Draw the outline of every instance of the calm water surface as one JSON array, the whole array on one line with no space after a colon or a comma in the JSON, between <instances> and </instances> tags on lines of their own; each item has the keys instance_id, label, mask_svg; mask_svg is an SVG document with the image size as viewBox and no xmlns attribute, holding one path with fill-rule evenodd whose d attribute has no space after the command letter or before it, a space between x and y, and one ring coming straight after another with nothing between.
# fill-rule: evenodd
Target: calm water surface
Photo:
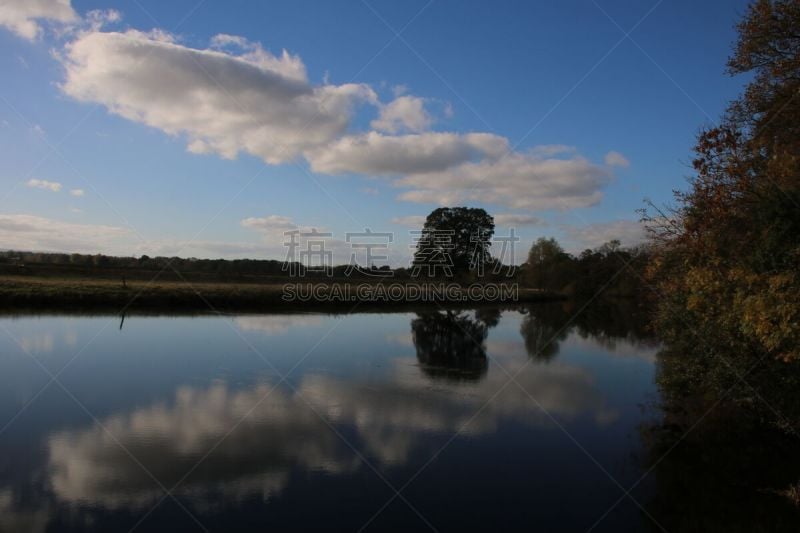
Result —
<instances>
[{"instance_id":1,"label":"calm water surface","mask_svg":"<svg viewBox=\"0 0 800 533\"><path fill-rule=\"evenodd\" d=\"M653 416L655 342L638 336L634 327L605 313L560 331L570 315L544 306L536 308L453 313L253 315L222 317L127 317L120 330L119 317L50 316L0 318L0 487L0 531L220 531L497 530L586 531L600 519L595 531L656 529L631 498L604 514L643 473L641 426ZM654 487L647 477L631 494L644 504Z\"/></svg>"}]
</instances>

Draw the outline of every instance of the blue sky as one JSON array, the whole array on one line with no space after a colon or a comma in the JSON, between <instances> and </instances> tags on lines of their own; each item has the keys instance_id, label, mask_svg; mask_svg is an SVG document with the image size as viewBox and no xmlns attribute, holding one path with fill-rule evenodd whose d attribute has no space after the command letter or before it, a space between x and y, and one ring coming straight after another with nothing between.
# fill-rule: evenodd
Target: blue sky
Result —
<instances>
[{"instance_id":1,"label":"blue sky","mask_svg":"<svg viewBox=\"0 0 800 533\"><path fill-rule=\"evenodd\" d=\"M498 216L498 235L514 225L524 250L538 236L555 236L572 252L618 237L630 245L641 238L635 211L645 198L669 202L672 189L685 187L694 135L721 113L745 80L728 78L723 67L735 36L734 25L747 5L746 1L574 1L521 2L433 1L267 2L176 1L94 2L42 0L35 2L6 2L0 9L0 151L0 248L207 257L284 257L283 231L315 227L333 232L331 245L344 255L345 231L396 231L393 262L408 256L409 232L437 205L477 205Z\"/></svg>"}]
</instances>

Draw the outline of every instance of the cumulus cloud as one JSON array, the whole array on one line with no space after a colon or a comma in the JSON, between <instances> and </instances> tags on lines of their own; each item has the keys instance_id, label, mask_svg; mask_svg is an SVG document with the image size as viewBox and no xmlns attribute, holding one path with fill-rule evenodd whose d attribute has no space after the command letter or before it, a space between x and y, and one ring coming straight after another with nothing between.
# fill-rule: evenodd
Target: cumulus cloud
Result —
<instances>
[{"instance_id":1,"label":"cumulus cloud","mask_svg":"<svg viewBox=\"0 0 800 533\"><path fill-rule=\"evenodd\" d=\"M119 11L112 9L106 9L104 10L91 10L85 14L83 23L84 27L93 31L97 31L108 25L121 21L122 17L121 13Z\"/></svg>"},{"instance_id":2,"label":"cumulus cloud","mask_svg":"<svg viewBox=\"0 0 800 533\"><path fill-rule=\"evenodd\" d=\"M515 227L530 226L536 226L545 225L545 222L541 219L532 215L512 213L501 213L492 215L497 226L511 226ZM426 215L409 215L407 216L395 217L390 220L391 223L403 226L412 227L422 227L426 219Z\"/></svg>"},{"instance_id":3,"label":"cumulus cloud","mask_svg":"<svg viewBox=\"0 0 800 533\"><path fill-rule=\"evenodd\" d=\"M58 182L36 179L31 179L25 184L31 188L36 188L44 190L48 190L54 192L59 192L62 188L62 184Z\"/></svg>"},{"instance_id":4,"label":"cumulus cloud","mask_svg":"<svg viewBox=\"0 0 800 533\"><path fill-rule=\"evenodd\" d=\"M38 251L93 253L105 251L117 244L120 239L132 236L127 229L113 226L90 224L74 224L37 216L18 214L5 214L0 216L0 242L4 248L17 250Z\"/></svg>"},{"instance_id":5,"label":"cumulus cloud","mask_svg":"<svg viewBox=\"0 0 800 533\"><path fill-rule=\"evenodd\" d=\"M418 97L408 95L406 96L400 96L391 102L382 107L378 118L372 121L371 125L374 129L386 132L393 133L404 130L415 132L421 132L428 129L433 122L433 118L425 109L425 99Z\"/></svg>"},{"instance_id":6,"label":"cumulus cloud","mask_svg":"<svg viewBox=\"0 0 800 533\"><path fill-rule=\"evenodd\" d=\"M618 152L609 152L602 166L580 156L574 147L560 144L537 146L525 152L510 151L508 139L491 133L427 132L434 119L425 108L426 99L396 89L394 99L384 105L370 86L363 84L311 84L302 59L285 51L277 55L238 35L216 34L207 49L189 48L164 31L104 32L86 29L67 45L61 57L67 75L61 89L76 100L99 103L113 113L175 135L185 135L190 153L214 153L229 159L246 152L272 165L304 157L314 172L326 174L352 174L389 178L395 186L408 189L398 197L406 201L440 204L476 201L524 209L569 209L591 206L602 200L602 190L612 178L612 167L627 166L627 160ZM368 132L352 132L354 107L363 103L379 111Z\"/></svg>"},{"instance_id":7,"label":"cumulus cloud","mask_svg":"<svg viewBox=\"0 0 800 533\"><path fill-rule=\"evenodd\" d=\"M80 101L100 103L114 114L157 128L171 135L185 134L188 140L188 150L194 153L216 153L226 158L234 158L241 152L252 154L273 165L292 160L304 151L330 142L341 135L349 124L352 106L359 101L376 102L375 92L366 85L356 84L311 86L300 58L285 51L277 57L256 44L229 36L216 36L213 49L195 49L178 44L172 35L159 31L146 33L130 30L126 32L85 32L66 46L62 59L67 76L61 87L66 94ZM235 46L238 51L227 51L221 48Z\"/></svg>"},{"instance_id":8,"label":"cumulus cloud","mask_svg":"<svg viewBox=\"0 0 800 533\"><path fill-rule=\"evenodd\" d=\"M278 215L270 215L265 217L250 217L243 219L240 223L242 227L264 231L272 233L277 232L284 233L282 232L298 229L298 225L294 223L290 217Z\"/></svg>"},{"instance_id":9,"label":"cumulus cloud","mask_svg":"<svg viewBox=\"0 0 800 533\"><path fill-rule=\"evenodd\" d=\"M621 153L614 151L609 151L605 156L604 160L607 165L626 168L629 167L630 163Z\"/></svg>"},{"instance_id":10,"label":"cumulus cloud","mask_svg":"<svg viewBox=\"0 0 800 533\"><path fill-rule=\"evenodd\" d=\"M312 151L308 155L312 170L322 173L333 174L355 173L376 176L398 176L419 173L441 172L461 163L484 158L496 159L502 156L508 150L508 141L504 138L493 134L479 133L462 134L439 132L433 132L395 136L385 135L378 132L370 132L360 135L346 136L328 145Z\"/></svg>"},{"instance_id":11,"label":"cumulus cloud","mask_svg":"<svg viewBox=\"0 0 800 533\"><path fill-rule=\"evenodd\" d=\"M612 175L605 168L578 156L567 159L543 158L531 153L513 153L499 159L465 163L439 172L420 173L408 175L398 180L398 185L413 189L400 195L401 199L423 203L450 204L477 201L508 206L517 209L569 209L587 207L597 204L602 198L601 189L611 181Z\"/></svg>"},{"instance_id":12,"label":"cumulus cloud","mask_svg":"<svg viewBox=\"0 0 800 533\"><path fill-rule=\"evenodd\" d=\"M82 189L74 189L70 190L70 195L76 197L81 197L85 195L85 191Z\"/></svg>"},{"instance_id":13,"label":"cumulus cloud","mask_svg":"<svg viewBox=\"0 0 800 533\"><path fill-rule=\"evenodd\" d=\"M618 220L608 222L574 226L563 226L563 229L571 239L579 245L580 249L595 248L614 239L618 239L623 246L634 246L643 243L646 238L644 227L639 221L631 220Z\"/></svg>"},{"instance_id":14,"label":"cumulus cloud","mask_svg":"<svg viewBox=\"0 0 800 533\"><path fill-rule=\"evenodd\" d=\"M0 5L0 26L4 26L19 36L29 40L35 40L41 33L41 21L49 21L57 23L70 23L78 20L78 16L71 6L69 0L4 0Z\"/></svg>"},{"instance_id":15,"label":"cumulus cloud","mask_svg":"<svg viewBox=\"0 0 800 533\"><path fill-rule=\"evenodd\" d=\"M517 227L530 226L542 226L547 224L541 219L532 215L511 213L502 213L493 215L495 224L499 226Z\"/></svg>"},{"instance_id":16,"label":"cumulus cloud","mask_svg":"<svg viewBox=\"0 0 800 533\"><path fill-rule=\"evenodd\" d=\"M577 153L577 148L573 146L561 144L549 144L547 145L539 145L535 146L531 149L531 153L539 156L548 157L565 154Z\"/></svg>"}]
</instances>

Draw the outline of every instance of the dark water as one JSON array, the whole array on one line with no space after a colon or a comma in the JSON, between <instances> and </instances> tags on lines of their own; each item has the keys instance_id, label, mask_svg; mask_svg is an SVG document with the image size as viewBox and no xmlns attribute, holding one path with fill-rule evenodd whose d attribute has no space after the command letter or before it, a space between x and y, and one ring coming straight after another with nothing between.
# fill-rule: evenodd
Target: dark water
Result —
<instances>
[{"instance_id":1,"label":"dark water","mask_svg":"<svg viewBox=\"0 0 800 533\"><path fill-rule=\"evenodd\" d=\"M640 335L630 320L603 312L562 329L570 315L562 309L537 307L515 310L425 314L277 315L218 317L127 317L121 330L118 317L59 316L0 318L0 449L0 531L210 531L507 530L576 531L659 530L645 511L654 487L648 476L626 498L624 494L645 472L641 427L655 416L654 360L658 345Z\"/></svg>"}]
</instances>

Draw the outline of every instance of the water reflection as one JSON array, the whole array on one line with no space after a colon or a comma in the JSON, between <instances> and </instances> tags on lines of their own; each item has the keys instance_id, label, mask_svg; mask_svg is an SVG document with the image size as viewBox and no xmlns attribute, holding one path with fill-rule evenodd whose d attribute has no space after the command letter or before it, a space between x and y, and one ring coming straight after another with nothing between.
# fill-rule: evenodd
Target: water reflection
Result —
<instances>
[{"instance_id":1,"label":"water reflection","mask_svg":"<svg viewBox=\"0 0 800 533\"><path fill-rule=\"evenodd\" d=\"M620 455L627 462L630 442L616 440L620 429L636 425L627 404L613 398L595 370L573 358L573 347L606 358L604 349L579 345L574 329L566 328L552 345L547 365L531 359L563 316L534 307L525 311L484 309L473 312L443 312L409 315L326 317L315 315L245 316L233 319L236 325L270 356L288 350L318 325L323 334L333 320L341 320L342 338L333 333L311 365L298 370L296 378L285 381L263 376L250 380L251 352L240 360L230 356L201 371L213 378L198 384L187 383L179 367L168 393L154 397L131 395L107 400L115 406L98 418L100 423L50 421L39 436L43 453L40 465L21 467L13 482L0 467L0 530L43 530L55 521L84 524L120 513L138 518L164 495L159 484L175 489L174 494L201 516L217 516L249 509L275 508L290 491L312 510L324 497L310 488L298 493L298 481L315 476L336 479L355 492L350 502L363 501L361 474L370 472L354 449L387 476L407 468L406 479L456 435L476 447L462 459L476 468L487 470L481 481L500 488L509 480L510 499L535 470L543 481L558 486L564 472L548 473L543 465L560 464L573 469L575 455L563 454L563 435L550 416L604 453ZM188 319L170 324L168 341L175 352L213 350L203 339L217 322ZM494 479L490 473L508 460L500 450L507 446L535 447L553 441L549 453L515 455L519 479ZM128 372L115 373L113 365L85 382L84 394L114 394L114 383L132 379ZM574 484L595 484L592 494L603 494L604 474L595 471L575 473ZM138 376L143 390L165 364L154 358L152 372ZM507 387L508 374L489 370L488 359L495 360L522 385ZM145 358L147 338L129 335L125 342L136 343ZM452 482L448 474L431 474L444 491ZM126 318L126 331L143 331L141 320ZM354 504L364 521L376 506ZM515 513L541 512L539 508L519 505ZM553 498L569 498L575 491L553 492ZM107 348L123 337L103 337ZM223 331L231 344L240 339ZM54 353L62 348L56 334ZM154 320L152 328L163 327L163 322ZM378 340L366 335L374 329Z\"/></svg>"},{"instance_id":2,"label":"water reflection","mask_svg":"<svg viewBox=\"0 0 800 533\"><path fill-rule=\"evenodd\" d=\"M525 309L525 317L522 321L520 328L527 352L532 359L543 362L551 361L558 353L562 342L574 333L593 344L600 344L612 352L619 354L625 353L636 357L648 356L652 362L659 343L654 334L648 329L649 311L632 302L625 300L611 303L601 300L585 307L570 301L552 304L531 306Z\"/></svg>"},{"instance_id":3,"label":"water reflection","mask_svg":"<svg viewBox=\"0 0 800 533\"><path fill-rule=\"evenodd\" d=\"M284 315L257 315L236 317L234 321L237 327L244 331L255 331L270 335L282 335L287 333L293 328L299 328L311 326L316 326L322 323L322 317L317 315L289 314Z\"/></svg>"},{"instance_id":4,"label":"water reflection","mask_svg":"<svg viewBox=\"0 0 800 533\"><path fill-rule=\"evenodd\" d=\"M727 377L734 384L741 383L741 389L731 386L729 382L711 384L714 374L705 367L706 361L696 346L667 346L658 355L658 381L661 394L660 416L643 427L642 432L647 448L647 463L657 484L651 507L652 514L670 531L688 530L702 524L706 532L798 531L800 518L800 437L768 423L753 405L761 402L782 415L798 412L797 378L800 374L800 365L791 366L783 363L776 374L769 373L769 364L748 372L731 370ZM793 404L795 411L787 409L775 399ZM723 397L716 389L725 386ZM738 395L743 391L748 395L744 398Z\"/></svg>"},{"instance_id":5,"label":"water reflection","mask_svg":"<svg viewBox=\"0 0 800 533\"><path fill-rule=\"evenodd\" d=\"M408 460L412 450L430 445L428 434L452 434L459 430L473 436L495 432L502 419L516 419L532 425L548 426L547 417L533 409L529 399L520 389L510 389L475 416L475 412L488 401L503 382L501 376L483 383L467 397L443 395L439 390L429 388L412 367L395 360L392 379L378 390L364 383L334 379L321 375L309 375L294 392L267 384L235 392L223 383L204 389L181 387L170 404L158 404L106 418L99 427L55 432L47 440L49 484L59 500L109 508L136 507L150 504L162 494L150 475L130 458L129 453L136 457L156 479L169 488L181 481L178 493L190 493L197 502L221 496L232 503L254 495L265 499L283 488L293 467L341 474L358 467L358 460L327 424L353 428L357 443L379 464L401 464ZM597 424L604 425L617 418L614 410L607 407L590 374L576 367L555 365L522 375L520 381L550 413L566 421L584 413L591 413ZM215 451L192 469L214 445Z\"/></svg>"},{"instance_id":6,"label":"water reflection","mask_svg":"<svg viewBox=\"0 0 800 533\"><path fill-rule=\"evenodd\" d=\"M529 356L535 360L540 361L547 362L554 358L559 350L559 343L566 338L569 330L563 323L548 321L543 318L548 315L541 313L534 314L530 312L523 320L521 324L520 332L523 337L526 350Z\"/></svg>"},{"instance_id":7,"label":"water reflection","mask_svg":"<svg viewBox=\"0 0 800 533\"><path fill-rule=\"evenodd\" d=\"M6 532L25 532L36 533L46 531L47 525L50 518L49 508L47 505L33 509L20 508L15 499L14 492L10 489L0 489L0 531Z\"/></svg>"},{"instance_id":8,"label":"water reflection","mask_svg":"<svg viewBox=\"0 0 800 533\"><path fill-rule=\"evenodd\" d=\"M485 348L485 342L489 329L498 323L500 312L486 313L476 312L474 318L463 312L445 311L420 314L411 321L412 338L421 368L429 377L457 381L476 381L485 376L488 366Z\"/></svg>"},{"instance_id":9,"label":"water reflection","mask_svg":"<svg viewBox=\"0 0 800 533\"><path fill-rule=\"evenodd\" d=\"M338 447L336 437L327 427L325 422L294 396L266 384L242 391L231 391L224 383L205 389L181 387L171 404L158 404L113 416L87 429L56 432L47 439L49 484L59 500L112 508L149 505L163 494L153 477L169 488L180 482L179 493L194 493L202 502L217 492L232 502L253 494L265 498L285 486L290 469L295 466L332 472L341 472L353 466L351 457ZM135 456L145 468L130 459ZM214 452L201 461L213 446Z\"/></svg>"}]
</instances>

